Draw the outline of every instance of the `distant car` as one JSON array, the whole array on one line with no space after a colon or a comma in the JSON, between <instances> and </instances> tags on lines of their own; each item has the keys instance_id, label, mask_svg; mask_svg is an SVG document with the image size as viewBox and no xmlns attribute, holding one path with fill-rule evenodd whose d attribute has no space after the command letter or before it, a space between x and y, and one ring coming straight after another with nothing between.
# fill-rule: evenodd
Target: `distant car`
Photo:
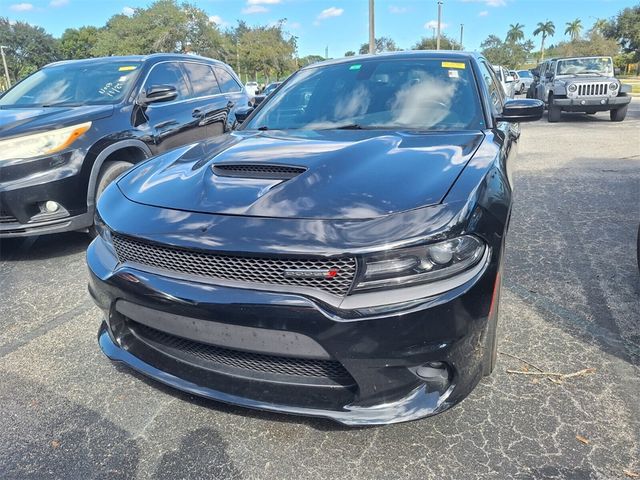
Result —
<instances>
[{"instance_id":1,"label":"distant car","mask_svg":"<svg viewBox=\"0 0 640 480\"><path fill-rule=\"evenodd\" d=\"M515 94L515 80L514 78L505 67L503 67L498 65L493 67L494 71L496 74L503 88L505 93L508 98L513 98Z\"/></svg>"},{"instance_id":2,"label":"distant car","mask_svg":"<svg viewBox=\"0 0 640 480\"><path fill-rule=\"evenodd\" d=\"M53 63L39 70L12 87L0 97L0 237L15 237L84 229L92 227L96 201L108 184L130 167L154 155L230 131L236 122L235 111L249 103L233 70L222 62L190 55L157 54L146 56L111 57Z\"/></svg>"},{"instance_id":3,"label":"distant car","mask_svg":"<svg viewBox=\"0 0 640 480\"><path fill-rule=\"evenodd\" d=\"M259 85L257 82L251 81L252 82L247 82L245 85L245 90L247 94L248 95L252 97L258 95L260 88L259 90Z\"/></svg>"},{"instance_id":4,"label":"distant car","mask_svg":"<svg viewBox=\"0 0 640 480\"><path fill-rule=\"evenodd\" d=\"M517 72L519 79L519 88L516 88L517 93L521 94L527 92L529 88L533 82L533 76L530 70L518 70Z\"/></svg>"},{"instance_id":5,"label":"distant car","mask_svg":"<svg viewBox=\"0 0 640 480\"><path fill-rule=\"evenodd\" d=\"M268 84L265 88L262 93L263 95L267 96L273 92L282 82L275 82Z\"/></svg>"},{"instance_id":6,"label":"distant car","mask_svg":"<svg viewBox=\"0 0 640 480\"><path fill-rule=\"evenodd\" d=\"M538 120L544 112L541 100L507 99L485 58L469 52L423 51L346 58L303 67L246 117L240 128L221 139L169 152L133 169L107 188L98 206L100 236L88 247L89 289L104 318L97 337L101 348L111 358L163 383L193 394L252 408L328 418L350 425L396 423L439 413L461 401L496 366L497 326L505 243L512 204L511 164L517 155L518 122Z\"/></svg>"},{"instance_id":7,"label":"distant car","mask_svg":"<svg viewBox=\"0 0 640 480\"><path fill-rule=\"evenodd\" d=\"M283 82L273 82L266 86L262 92L254 97L251 103L253 106L257 106L265 100L267 96L277 89L277 87Z\"/></svg>"},{"instance_id":8,"label":"distant car","mask_svg":"<svg viewBox=\"0 0 640 480\"><path fill-rule=\"evenodd\" d=\"M582 112L588 114L593 114L603 111L609 111L611 121L619 122L625 119L631 98L629 94L632 86L622 84L615 76L613 61L611 57L605 56L589 56L587 57L568 57L547 59L534 73L536 80L533 87L532 96L545 102L548 109L548 122L558 122L561 117L561 112Z\"/></svg>"}]
</instances>

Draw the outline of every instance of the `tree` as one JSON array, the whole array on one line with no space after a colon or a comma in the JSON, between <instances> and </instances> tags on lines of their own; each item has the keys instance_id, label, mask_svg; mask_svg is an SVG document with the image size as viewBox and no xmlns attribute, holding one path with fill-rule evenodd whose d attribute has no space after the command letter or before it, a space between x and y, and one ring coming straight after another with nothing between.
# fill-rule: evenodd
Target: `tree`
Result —
<instances>
[{"instance_id":1,"label":"tree","mask_svg":"<svg viewBox=\"0 0 640 480\"><path fill-rule=\"evenodd\" d=\"M524 33L523 31L524 25L518 23L514 24L510 24L510 28L507 34L506 38L507 42L518 42L524 40Z\"/></svg>"},{"instance_id":2,"label":"tree","mask_svg":"<svg viewBox=\"0 0 640 480\"><path fill-rule=\"evenodd\" d=\"M581 31L582 31L583 27L580 19L576 19L571 22L566 23L565 35L569 35L572 41L575 41L579 39Z\"/></svg>"},{"instance_id":3,"label":"tree","mask_svg":"<svg viewBox=\"0 0 640 480\"><path fill-rule=\"evenodd\" d=\"M414 50L435 50L437 47L437 43L435 38L431 37L423 37L411 48ZM442 50L461 50L462 46L458 42L447 36L441 33L440 45Z\"/></svg>"},{"instance_id":4,"label":"tree","mask_svg":"<svg viewBox=\"0 0 640 480\"><path fill-rule=\"evenodd\" d=\"M491 35L481 43L480 47L483 54L492 64L504 66L508 68L516 69L525 63L534 46L533 42L530 40L518 42L510 41L502 41L497 35Z\"/></svg>"},{"instance_id":5,"label":"tree","mask_svg":"<svg viewBox=\"0 0 640 480\"><path fill-rule=\"evenodd\" d=\"M554 46L549 48L548 51L551 56L563 57L568 56L582 56L597 55L610 56L614 57L619 51L619 47L615 40L606 38L601 34L593 29L591 29L584 38L579 38L574 40L561 42Z\"/></svg>"},{"instance_id":6,"label":"tree","mask_svg":"<svg viewBox=\"0 0 640 480\"><path fill-rule=\"evenodd\" d=\"M10 79L14 82L33 72L47 64L60 59L57 41L41 27L37 27L21 21L11 22L8 18L0 17L0 45L7 46L5 52ZM2 70L0 77L5 77Z\"/></svg>"},{"instance_id":7,"label":"tree","mask_svg":"<svg viewBox=\"0 0 640 480\"><path fill-rule=\"evenodd\" d=\"M118 14L111 17L104 28L100 30L93 53L98 56L137 54L148 54L158 52L194 53L217 58L226 58L228 51L223 36L204 11L188 3L179 4L174 0L158 0L146 8L136 8L131 16Z\"/></svg>"},{"instance_id":8,"label":"tree","mask_svg":"<svg viewBox=\"0 0 640 480\"><path fill-rule=\"evenodd\" d=\"M539 22L536 29L534 30L533 35L536 36L541 35L541 54L540 61L542 62L544 59L544 46L545 40L547 36L553 36L555 33L555 24L551 21L544 22Z\"/></svg>"},{"instance_id":9,"label":"tree","mask_svg":"<svg viewBox=\"0 0 640 480\"><path fill-rule=\"evenodd\" d=\"M354 56L357 54L353 51L348 51L346 52L345 52L344 56L347 57Z\"/></svg>"},{"instance_id":10,"label":"tree","mask_svg":"<svg viewBox=\"0 0 640 480\"><path fill-rule=\"evenodd\" d=\"M396 51L400 50L396 45L394 40L388 37L380 37L375 39L375 53L379 53L392 51ZM369 53L369 42L362 44L359 50L359 54L365 54Z\"/></svg>"},{"instance_id":11,"label":"tree","mask_svg":"<svg viewBox=\"0 0 640 480\"><path fill-rule=\"evenodd\" d=\"M618 13L616 17L611 20L605 28L603 33L607 37L616 40L630 59L633 60L629 63L638 62L638 74L640 74L640 5L635 6L626 8Z\"/></svg>"},{"instance_id":12,"label":"tree","mask_svg":"<svg viewBox=\"0 0 640 480\"><path fill-rule=\"evenodd\" d=\"M70 28L66 29L60 39L60 53L62 58L67 59L76 59L89 58L94 56L93 51L97 41L98 35L98 28L91 26L85 26L78 29Z\"/></svg>"},{"instance_id":13,"label":"tree","mask_svg":"<svg viewBox=\"0 0 640 480\"><path fill-rule=\"evenodd\" d=\"M608 27L609 23L606 19L597 19L594 23L591 30L596 32L602 35L604 35L604 33Z\"/></svg>"},{"instance_id":14,"label":"tree","mask_svg":"<svg viewBox=\"0 0 640 480\"><path fill-rule=\"evenodd\" d=\"M322 56L318 55L309 55L299 59L299 62L301 66L306 66L315 63L320 62L325 60L326 59Z\"/></svg>"}]
</instances>

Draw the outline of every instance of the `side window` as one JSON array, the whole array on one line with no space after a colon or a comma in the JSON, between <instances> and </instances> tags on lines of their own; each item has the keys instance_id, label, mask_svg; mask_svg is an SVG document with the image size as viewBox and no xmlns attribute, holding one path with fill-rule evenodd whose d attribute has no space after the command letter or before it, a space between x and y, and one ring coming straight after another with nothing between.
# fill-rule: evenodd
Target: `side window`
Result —
<instances>
[{"instance_id":1,"label":"side window","mask_svg":"<svg viewBox=\"0 0 640 480\"><path fill-rule=\"evenodd\" d=\"M186 62L183 65L192 88L193 96L200 97L213 95L221 93L221 91L215 76L210 66L205 64Z\"/></svg>"},{"instance_id":2,"label":"side window","mask_svg":"<svg viewBox=\"0 0 640 480\"><path fill-rule=\"evenodd\" d=\"M555 74L556 62L557 61L553 61L548 64L548 69L547 71L552 73Z\"/></svg>"},{"instance_id":3,"label":"side window","mask_svg":"<svg viewBox=\"0 0 640 480\"><path fill-rule=\"evenodd\" d=\"M242 88L225 68L216 66L214 68L217 79L221 89L223 93L237 92L241 91Z\"/></svg>"},{"instance_id":4,"label":"side window","mask_svg":"<svg viewBox=\"0 0 640 480\"><path fill-rule=\"evenodd\" d=\"M189 97L190 93L182 71L177 63L160 63L152 67L152 68L145 82L144 89L154 85L171 85L176 87L178 94L176 100L183 100Z\"/></svg>"},{"instance_id":5,"label":"side window","mask_svg":"<svg viewBox=\"0 0 640 480\"><path fill-rule=\"evenodd\" d=\"M500 84L492 67L488 65L483 61L479 62L481 74L487 86L491 102L496 112L502 111L502 104L503 98L502 87Z\"/></svg>"}]
</instances>

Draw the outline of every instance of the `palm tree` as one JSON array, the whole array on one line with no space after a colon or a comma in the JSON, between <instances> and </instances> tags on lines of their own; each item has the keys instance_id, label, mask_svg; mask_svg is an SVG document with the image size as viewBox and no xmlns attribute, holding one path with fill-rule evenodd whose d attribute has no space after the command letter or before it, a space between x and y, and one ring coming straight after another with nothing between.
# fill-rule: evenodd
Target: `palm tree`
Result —
<instances>
[{"instance_id":1,"label":"palm tree","mask_svg":"<svg viewBox=\"0 0 640 480\"><path fill-rule=\"evenodd\" d=\"M580 19L575 19L574 21L566 23L565 35L569 35L572 41L576 41L580 36L580 34L583 28L582 24Z\"/></svg>"},{"instance_id":2,"label":"palm tree","mask_svg":"<svg viewBox=\"0 0 640 480\"><path fill-rule=\"evenodd\" d=\"M537 27L532 34L535 36L541 34L541 57L540 61L542 62L544 59L544 46L545 40L547 36L553 36L555 33L555 26L553 22L548 20L544 22L538 22Z\"/></svg>"},{"instance_id":3,"label":"palm tree","mask_svg":"<svg viewBox=\"0 0 640 480\"><path fill-rule=\"evenodd\" d=\"M506 38L507 42L516 42L520 41L524 39L524 33L523 31L524 25L518 23L514 24L510 24L510 28L507 34Z\"/></svg>"},{"instance_id":4,"label":"palm tree","mask_svg":"<svg viewBox=\"0 0 640 480\"><path fill-rule=\"evenodd\" d=\"M602 34L608 25L608 21L605 19L597 19L594 23L592 29L594 31L597 33Z\"/></svg>"}]
</instances>

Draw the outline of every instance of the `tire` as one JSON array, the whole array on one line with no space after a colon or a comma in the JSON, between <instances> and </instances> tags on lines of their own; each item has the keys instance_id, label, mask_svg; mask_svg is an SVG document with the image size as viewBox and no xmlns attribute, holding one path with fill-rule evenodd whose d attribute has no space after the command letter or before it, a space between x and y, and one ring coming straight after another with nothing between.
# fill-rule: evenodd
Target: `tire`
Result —
<instances>
[{"instance_id":1,"label":"tire","mask_svg":"<svg viewBox=\"0 0 640 480\"><path fill-rule=\"evenodd\" d=\"M548 122L553 123L560 121L561 115L561 108L553 104L553 95L550 95L548 102Z\"/></svg>"},{"instance_id":2,"label":"tire","mask_svg":"<svg viewBox=\"0 0 640 480\"><path fill-rule=\"evenodd\" d=\"M96 185L95 199L96 206L99 198L108 185L114 181L121 174L132 167L133 165L130 163L122 161L110 161L104 163L101 168ZM89 228L89 235L94 239L98 234L94 225Z\"/></svg>"},{"instance_id":3,"label":"tire","mask_svg":"<svg viewBox=\"0 0 640 480\"><path fill-rule=\"evenodd\" d=\"M499 284L497 287L498 291L494 299L495 303L492 317L488 319L487 331L485 341L485 348L483 358L483 376L489 376L495 368L497 361L497 328L499 316L500 298L502 283L502 275L500 274Z\"/></svg>"},{"instance_id":4,"label":"tire","mask_svg":"<svg viewBox=\"0 0 640 480\"><path fill-rule=\"evenodd\" d=\"M618 122L620 122L624 120L626 116L628 108L628 105L625 105L625 106L615 109L610 110L610 117L611 121Z\"/></svg>"}]
</instances>

